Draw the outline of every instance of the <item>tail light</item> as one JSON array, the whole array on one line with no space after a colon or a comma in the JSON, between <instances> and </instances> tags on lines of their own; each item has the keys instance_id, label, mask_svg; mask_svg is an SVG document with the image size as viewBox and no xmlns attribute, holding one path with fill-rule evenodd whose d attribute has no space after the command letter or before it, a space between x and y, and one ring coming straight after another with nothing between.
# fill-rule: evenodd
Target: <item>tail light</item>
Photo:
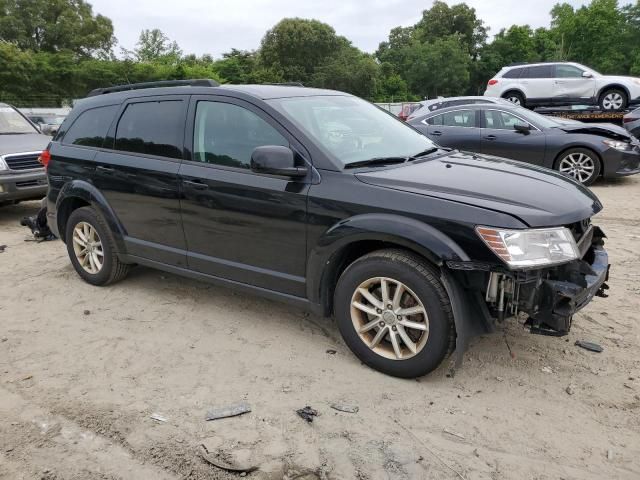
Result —
<instances>
[{"instance_id":1,"label":"tail light","mask_svg":"<svg viewBox=\"0 0 640 480\"><path fill-rule=\"evenodd\" d=\"M488 86L490 86L494 85L498 83L498 80L496 79L492 79L488 81Z\"/></svg>"},{"instance_id":2,"label":"tail light","mask_svg":"<svg viewBox=\"0 0 640 480\"><path fill-rule=\"evenodd\" d=\"M638 117L623 117L623 123L629 123L635 121L639 119Z\"/></svg>"},{"instance_id":3,"label":"tail light","mask_svg":"<svg viewBox=\"0 0 640 480\"><path fill-rule=\"evenodd\" d=\"M46 170L51 159L51 156L49 150L44 150L40 155L38 158L38 162L44 166L45 170Z\"/></svg>"}]
</instances>

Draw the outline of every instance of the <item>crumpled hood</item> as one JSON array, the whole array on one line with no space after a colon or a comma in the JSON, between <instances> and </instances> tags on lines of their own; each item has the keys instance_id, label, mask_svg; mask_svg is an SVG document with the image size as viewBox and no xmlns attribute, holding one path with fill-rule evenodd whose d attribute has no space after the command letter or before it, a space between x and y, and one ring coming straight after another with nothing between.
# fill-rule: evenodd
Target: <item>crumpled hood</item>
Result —
<instances>
[{"instance_id":1,"label":"crumpled hood","mask_svg":"<svg viewBox=\"0 0 640 480\"><path fill-rule=\"evenodd\" d=\"M51 141L51 137L37 133L31 134L5 135L0 135L0 155L43 151Z\"/></svg>"},{"instance_id":2,"label":"crumpled hood","mask_svg":"<svg viewBox=\"0 0 640 480\"><path fill-rule=\"evenodd\" d=\"M617 140L629 141L633 140L629 132L620 126L608 123L583 123L579 124L564 124L559 128L568 133L580 133L598 135Z\"/></svg>"},{"instance_id":3,"label":"crumpled hood","mask_svg":"<svg viewBox=\"0 0 640 480\"><path fill-rule=\"evenodd\" d=\"M590 190L574 181L552 170L502 158L454 151L446 155L430 160L412 162L384 169L374 169L356 174L357 178L365 183L444 199L510 214L532 227L567 225L590 217L602 209L602 204Z\"/></svg>"}]
</instances>

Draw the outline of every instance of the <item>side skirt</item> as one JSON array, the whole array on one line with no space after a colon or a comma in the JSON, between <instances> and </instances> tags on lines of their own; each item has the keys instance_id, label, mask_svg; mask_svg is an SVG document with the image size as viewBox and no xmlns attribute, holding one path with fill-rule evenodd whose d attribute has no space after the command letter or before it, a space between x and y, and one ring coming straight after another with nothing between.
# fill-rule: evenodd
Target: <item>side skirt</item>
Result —
<instances>
[{"instance_id":1,"label":"side skirt","mask_svg":"<svg viewBox=\"0 0 640 480\"><path fill-rule=\"evenodd\" d=\"M321 305L313 303L307 299L251 285L179 267L174 266L148 259L131 255L119 255L123 262L136 264L152 268L181 276L203 281L224 287L278 301L284 302L297 307L314 314L323 316L323 310Z\"/></svg>"}]
</instances>

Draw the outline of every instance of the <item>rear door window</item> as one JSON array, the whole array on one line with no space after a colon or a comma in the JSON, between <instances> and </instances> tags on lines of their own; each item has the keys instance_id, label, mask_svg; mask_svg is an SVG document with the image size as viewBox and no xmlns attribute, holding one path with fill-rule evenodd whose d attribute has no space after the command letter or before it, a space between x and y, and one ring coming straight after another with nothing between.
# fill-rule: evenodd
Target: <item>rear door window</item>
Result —
<instances>
[{"instance_id":1,"label":"rear door window","mask_svg":"<svg viewBox=\"0 0 640 480\"><path fill-rule=\"evenodd\" d=\"M524 69L522 68L515 68L506 72L503 76L503 78L515 79L520 77Z\"/></svg>"},{"instance_id":2,"label":"rear door window","mask_svg":"<svg viewBox=\"0 0 640 480\"><path fill-rule=\"evenodd\" d=\"M131 103L127 106L118 123L115 136L115 150L173 158L182 158L182 146L185 121L184 114L184 102L180 100L163 100L135 103Z\"/></svg>"},{"instance_id":3,"label":"rear door window","mask_svg":"<svg viewBox=\"0 0 640 480\"><path fill-rule=\"evenodd\" d=\"M76 119L63 137L62 143L68 145L74 145L94 147L102 147L110 126L116 113L118 106L114 105L110 106L99 107L87 110L80 114Z\"/></svg>"},{"instance_id":4,"label":"rear door window","mask_svg":"<svg viewBox=\"0 0 640 480\"><path fill-rule=\"evenodd\" d=\"M527 78L531 79L540 78L552 78L552 65L539 65L537 66L532 66L528 67L524 73L520 78Z\"/></svg>"},{"instance_id":5,"label":"rear door window","mask_svg":"<svg viewBox=\"0 0 640 480\"><path fill-rule=\"evenodd\" d=\"M427 123L431 125L438 125L456 127L476 127L475 116L475 111L471 110L455 110L457 111L448 112L435 116L427 120Z\"/></svg>"}]
</instances>

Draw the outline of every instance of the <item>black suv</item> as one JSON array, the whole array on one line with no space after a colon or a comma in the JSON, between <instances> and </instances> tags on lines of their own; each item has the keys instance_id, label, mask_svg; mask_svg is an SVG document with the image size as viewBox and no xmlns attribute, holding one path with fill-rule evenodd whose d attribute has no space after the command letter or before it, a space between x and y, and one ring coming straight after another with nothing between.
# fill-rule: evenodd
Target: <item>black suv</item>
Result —
<instances>
[{"instance_id":1,"label":"black suv","mask_svg":"<svg viewBox=\"0 0 640 480\"><path fill-rule=\"evenodd\" d=\"M387 374L409 378L431 372L453 349L462 354L471 336L494 330L495 323L524 311L530 331L561 336L570 329L572 315L607 288L608 258L603 246L604 233L589 221L603 206L588 189L557 173L526 164L440 148L416 130L364 100L341 92L277 85L219 85L207 80L165 85L134 85L97 90L78 103L41 159L48 167L48 220L51 228L66 244L72 264L85 281L99 286L123 279L133 264L143 265L284 300L324 316L335 315L345 342L363 362Z\"/></svg>"}]
</instances>

